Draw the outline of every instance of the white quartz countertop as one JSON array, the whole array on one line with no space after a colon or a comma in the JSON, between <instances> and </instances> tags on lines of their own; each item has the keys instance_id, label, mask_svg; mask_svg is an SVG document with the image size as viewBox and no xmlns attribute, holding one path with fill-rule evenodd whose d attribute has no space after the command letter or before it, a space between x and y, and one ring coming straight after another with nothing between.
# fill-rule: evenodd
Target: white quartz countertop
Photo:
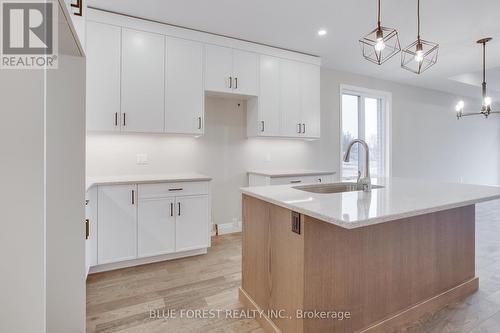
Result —
<instances>
[{"instance_id":1,"label":"white quartz countertop","mask_svg":"<svg viewBox=\"0 0 500 333\"><path fill-rule=\"evenodd\" d=\"M385 188L373 189L371 193L361 191L327 194L312 193L296 189L291 185L262 186L242 188L242 193L344 228L349 229L372 225L398 219L460 207L500 198L500 187L435 182L401 178L381 178L372 180L373 184L381 185Z\"/></svg>"},{"instance_id":2,"label":"white quartz countertop","mask_svg":"<svg viewBox=\"0 0 500 333\"><path fill-rule=\"evenodd\" d=\"M334 174L337 172L335 171L319 170L301 169L279 170L267 170L264 169L260 170L254 170L248 171L248 174L253 174L271 177L291 177L298 176L317 175L321 175Z\"/></svg>"},{"instance_id":3,"label":"white quartz countertop","mask_svg":"<svg viewBox=\"0 0 500 333\"><path fill-rule=\"evenodd\" d=\"M184 173L180 174L162 174L140 175L109 176L95 177L88 177L86 183L86 190L88 190L92 187L98 185L113 185L137 183L137 184L144 183L163 183L180 182L203 181L210 181L212 178L202 174L194 173Z\"/></svg>"}]
</instances>

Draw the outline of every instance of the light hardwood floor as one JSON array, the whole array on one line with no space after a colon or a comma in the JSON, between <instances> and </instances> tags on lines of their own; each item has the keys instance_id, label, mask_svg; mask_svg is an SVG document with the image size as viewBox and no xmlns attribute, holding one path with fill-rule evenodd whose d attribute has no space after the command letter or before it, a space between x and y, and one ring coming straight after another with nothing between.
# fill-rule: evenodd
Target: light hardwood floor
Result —
<instances>
[{"instance_id":1,"label":"light hardwood floor","mask_svg":"<svg viewBox=\"0 0 500 333\"><path fill-rule=\"evenodd\" d=\"M87 332L139 332L143 333L164 332L263 332L258 323L252 319L238 319L222 315L218 318L208 319L197 319L179 318L180 309L241 309L241 305L238 301L238 288L241 283L241 236L237 234L214 237L212 247L207 255L141 266L104 273L90 275L87 281ZM476 270L480 280L480 288L478 292L462 301L451 305L438 313L427 316L417 323L408 326L403 331L412 333L449 332L500 332L500 200L478 205L476 212L477 217L476 236ZM150 319L150 309L157 310L174 309L178 311L176 319Z\"/></svg>"}]
</instances>

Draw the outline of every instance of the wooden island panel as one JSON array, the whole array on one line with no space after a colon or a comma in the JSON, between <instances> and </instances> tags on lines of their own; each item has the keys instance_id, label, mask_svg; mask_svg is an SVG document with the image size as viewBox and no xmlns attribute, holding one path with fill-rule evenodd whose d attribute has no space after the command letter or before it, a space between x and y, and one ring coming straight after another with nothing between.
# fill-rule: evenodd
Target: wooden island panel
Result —
<instances>
[{"instance_id":1,"label":"wooden island panel","mask_svg":"<svg viewBox=\"0 0 500 333\"><path fill-rule=\"evenodd\" d=\"M475 220L475 210L473 205L349 230L302 215L300 235L291 231L291 211L244 194L243 199L243 273L240 298L247 307L265 310L286 310L293 318L262 318L261 322L268 332L392 332L409 322L415 321L427 312L432 312L477 290L478 282L474 272ZM349 311L352 318L343 320L321 319L296 319L295 314L296 309L327 311Z\"/></svg>"}]
</instances>

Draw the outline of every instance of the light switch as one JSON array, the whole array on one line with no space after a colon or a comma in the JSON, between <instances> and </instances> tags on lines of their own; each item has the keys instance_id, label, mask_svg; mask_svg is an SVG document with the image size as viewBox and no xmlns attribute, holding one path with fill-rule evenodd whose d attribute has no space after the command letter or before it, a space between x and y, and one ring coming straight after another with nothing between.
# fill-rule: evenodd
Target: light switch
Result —
<instances>
[{"instance_id":1,"label":"light switch","mask_svg":"<svg viewBox=\"0 0 500 333\"><path fill-rule=\"evenodd\" d=\"M136 155L137 161L137 165L147 165L148 163L148 155L143 153Z\"/></svg>"}]
</instances>

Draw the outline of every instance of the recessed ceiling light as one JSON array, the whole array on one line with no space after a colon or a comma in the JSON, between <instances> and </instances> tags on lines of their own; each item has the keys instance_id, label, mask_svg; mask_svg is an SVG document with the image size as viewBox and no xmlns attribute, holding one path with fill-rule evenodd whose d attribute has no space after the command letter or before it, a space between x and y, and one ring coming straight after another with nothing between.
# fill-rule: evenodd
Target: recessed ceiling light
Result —
<instances>
[{"instance_id":1,"label":"recessed ceiling light","mask_svg":"<svg viewBox=\"0 0 500 333\"><path fill-rule=\"evenodd\" d=\"M318 30L317 34L319 35L317 36L325 36L327 33L327 31L323 29L319 30Z\"/></svg>"}]
</instances>

